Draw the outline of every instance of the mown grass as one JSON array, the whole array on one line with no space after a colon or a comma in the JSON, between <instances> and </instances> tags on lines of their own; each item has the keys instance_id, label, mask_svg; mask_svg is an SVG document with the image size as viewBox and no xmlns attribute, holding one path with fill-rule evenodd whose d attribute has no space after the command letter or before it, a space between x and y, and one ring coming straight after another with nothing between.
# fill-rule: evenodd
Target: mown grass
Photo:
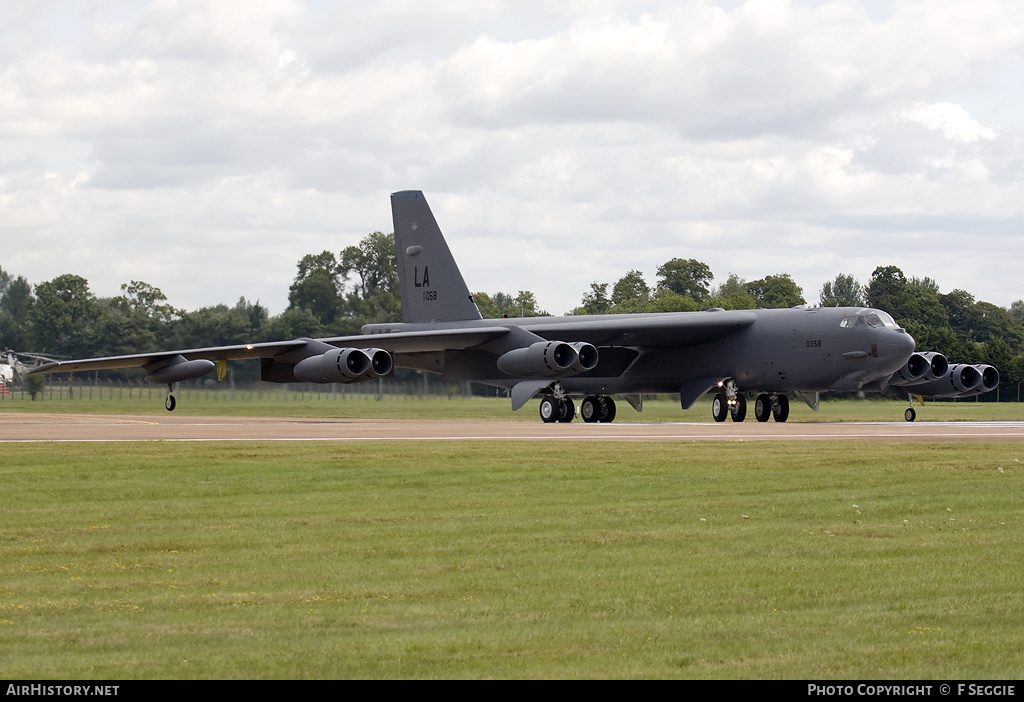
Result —
<instances>
[{"instance_id":1,"label":"mown grass","mask_svg":"<svg viewBox=\"0 0 1024 702\"><path fill-rule=\"evenodd\" d=\"M846 444L623 444L475 443L287 444L7 444L0 472L4 486L0 526L0 664L7 678L581 677L586 678L1019 678L1024 672L1024 599L1021 447L1016 443L908 444L857 441Z\"/></svg>"},{"instance_id":2,"label":"mown grass","mask_svg":"<svg viewBox=\"0 0 1024 702\"><path fill-rule=\"evenodd\" d=\"M493 397L386 395L379 399L374 394L280 390L224 390L184 389L177 392L176 416L253 416L399 418L478 419L500 421L538 421L539 398L513 413L509 399ZM0 412L27 412L162 415L165 390L154 387L109 390L77 388L72 400L63 393L55 393L34 401L22 397L0 396ZM791 401L791 422L876 421L902 421L907 402L899 399L829 399L821 402L819 412L814 412L798 400ZM915 403L919 421L969 421L1024 420L1024 403L996 403L968 400ZM647 397L639 414L622 399L617 402L617 422L711 422L710 398L706 397L684 412L676 398ZM754 421L752 408L749 404L747 421Z\"/></svg>"}]
</instances>

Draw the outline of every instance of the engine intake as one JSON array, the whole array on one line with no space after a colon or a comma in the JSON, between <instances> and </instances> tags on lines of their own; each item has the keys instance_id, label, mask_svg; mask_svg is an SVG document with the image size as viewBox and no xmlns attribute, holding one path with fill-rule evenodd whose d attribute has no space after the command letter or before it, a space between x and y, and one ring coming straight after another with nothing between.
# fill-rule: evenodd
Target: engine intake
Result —
<instances>
[{"instance_id":1,"label":"engine intake","mask_svg":"<svg viewBox=\"0 0 1024 702\"><path fill-rule=\"evenodd\" d=\"M348 383L377 378L388 375L393 370L393 360L389 352L376 348L367 349L341 348L304 359L296 364L293 373L299 381L319 383Z\"/></svg>"},{"instance_id":2,"label":"engine intake","mask_svg":"<svg viewBox=\"0 0 1024 702\"><path fill-rule=\"evenodd\" d=\"M572 375L592 369L597 365L599 355L597 349L591 344L584 342L569 343L557 341L539 341L529 346L509 351L501 355L497 360L497 368L506 374L522 377L550 377Z\"/></svg>"},{"instance_id":3,"label":"engine intake","mask_svg":"<svg viewBox=\"0 0 1024 702\"><path fill-rule=\"evenodd\" d=\"M947 374L949 365L944 355L937 352L921 352L913 354L904 366L891 377L890 384L896 386L911 386L936 380L943 377Z\"/></svg>"},{"instance_id":4,"label":"engine intake","mask_svg":"<svg viewBox=\"0 0 1024 702\"><path fill-rule=\"evenodd\" d=\"M988 392L996 389L999 384L1000 378L998 370L993 366L986 364L978 364L973 366L976 369L981 373L982 381L980 386L981 392Z\"/></svg>"}]
</instances>

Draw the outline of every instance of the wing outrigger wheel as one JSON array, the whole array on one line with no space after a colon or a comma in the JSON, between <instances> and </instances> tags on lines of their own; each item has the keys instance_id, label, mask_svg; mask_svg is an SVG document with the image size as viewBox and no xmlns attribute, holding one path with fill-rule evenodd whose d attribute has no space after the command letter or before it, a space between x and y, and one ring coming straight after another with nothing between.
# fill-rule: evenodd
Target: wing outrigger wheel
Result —
<instances>
[{"instance_id":1,"label":"wing outrigger wheel","mask_svg":"<svg viewBox=\"0 0 1024 702\"><path fill-rule=\"evenodd\" d=\"M176 400L173 394L168 394L165 400L165 408L169 411L174 411L176 404Z\"/></svg>"}]
</instances>

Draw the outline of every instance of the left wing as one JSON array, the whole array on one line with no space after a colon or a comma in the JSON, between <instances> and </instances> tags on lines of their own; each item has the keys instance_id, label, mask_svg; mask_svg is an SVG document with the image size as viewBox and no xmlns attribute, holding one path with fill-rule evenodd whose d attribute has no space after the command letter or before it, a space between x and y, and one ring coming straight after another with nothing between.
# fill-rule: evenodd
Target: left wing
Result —
<instances>
[{"instance_id":1,"label":"left wing","mask_svg":"<svg viewBox=\"0 0 1024 702\"><path fill-rule=\"evenodd\" d=\"M263 359L289 366L298 366L301 362L322 357L331 352L365 352L410 353L469 348L497 338L510 332L505 326L475 329L434 330L331 337L322 339L303 338L291 340L154 352L126 355L50 362L29 370L29 374L68 372L142 367L149 371L148 381L158 383L168 383L202 376L211 371L218 361ZM349 382L362 379L363 372L339 378L337 382ZM359 368L356 357L346 370L353 373ZM390 357L386 365L390 372ZM295 376L294 381L304 380ZM349 353L346 360L353 356Z\"/></svg>"}]
</instances>

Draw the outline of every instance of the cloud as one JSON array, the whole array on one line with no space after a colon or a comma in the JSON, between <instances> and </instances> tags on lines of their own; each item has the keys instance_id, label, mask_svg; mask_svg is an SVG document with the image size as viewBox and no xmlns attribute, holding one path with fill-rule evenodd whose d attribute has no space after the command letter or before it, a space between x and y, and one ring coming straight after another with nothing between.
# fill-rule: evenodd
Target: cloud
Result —
<instances>
[{"instance_id":1,"label":"cloud","mask_svg":"<svg viewBox=\"0 0 1024 702\"><path fill-rule=\"evenodd\" d=\"M162 288L180 308L258 297L273 313L283 310L295 263L305 254L352 245L371 230L391 230L387 193L410 188L424 189L473 289L537 292L541 307L558 312L574 308L591 281L613 282L632 267L648 274L673 256L705 260L721 282L730 271L750 279L788 271L808 293L842 271L866 280L874 266L893 264L1005 306L1024 295L1014 269L1024 143L1024 104L1014 93L1024 51L1024 6L1004 1L894 3L885 10L853 0L656 3L609 0L588 3L352 1L332 3L288 1L109 0L66 10L64 3L13 3L0 38L0 212L8 247L0 266L37 282L71 271L87 277L99 295L117 295L120 283L139 278Z\"/></svg>"}]
</instances>

